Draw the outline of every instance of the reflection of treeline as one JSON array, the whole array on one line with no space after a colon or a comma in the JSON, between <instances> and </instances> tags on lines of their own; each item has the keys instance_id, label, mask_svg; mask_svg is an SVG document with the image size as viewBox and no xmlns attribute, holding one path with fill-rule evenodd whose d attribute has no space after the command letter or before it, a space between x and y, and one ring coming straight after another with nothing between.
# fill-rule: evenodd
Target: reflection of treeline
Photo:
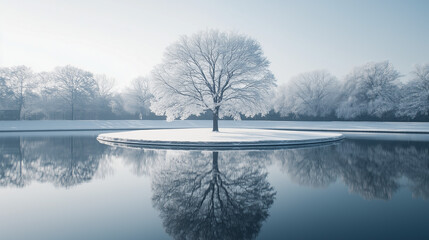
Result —
<instances>
[{"instance_id":1,"label":"reflection of treeline","mask_svg":"<svg viewBox=\"0 0 429 240\"><path fill-rule=\"evenodd\" d=\"M424 143L416 143L373 141L347 140L334 145L306 148L269 151L233 151L219 152L223 161L230 163L227 167L239 173L243 168L250 172L254 169L261 168L271 164L280 164L282 169L297 183L314 187L325 187L334 182L339 180L345 183L351 191L369 199L390 199L402 184L401 179L406 178L414 196L429 198L429 147ZM186 167L191 168L193 158L202 159L202 152L188 151L135 149L130 149L110 147L98 143L93 136L70 136L22 137L14 137L0 138L0 185L24 187L33 181L53 183L57 186L68 187L90 181L97 172L109 170L109 159L120 159L135 175L149 175L154 178L160 170L176 163L177 159L191 164ZM206 154L209 162L212 158Z\"/></svg>"},{"instance_id":2,"label":"reflection of treeline","mask_svg":"<svg viewBox=\"0 0 429 240\"><path fill-rule=\"evenodd\" d=\"M258 160L264 166L272 164L280 164L281 168L296 182L300 184L315 187L326 187L337 181L342 181L349 187L350 191L357 193L366 199L390 199L395 192L401 187L403 176L407 179L414 196L418 197L429 198L429 148L426 143L414 142L351 140L347 140L333 145L294 149L285 149L270 151L228 151L222 154L228 153L224 158L235 159L236 167L241 165L248 166L250 162ZM152 172L164 165L170 165L173 160L184 154L189 158L195 158L192 154L186 155L187 151L122 149L120 154L136 173L155 176L158 174Z\"/></svg>"},{"instance_id":3,"label":"reflection of treeline","mask_svg":"<svg viewBox=\"0 0 429 240\"><path fill-rule=\"evenodd\" d=\"M301 185L316 187L325 187L337 181L342 181L352 191L367 199L389 199L401 186L405 177L414 196L429 198L429 147L424 143L413 143L378 141L346 140L336 144L294 149L284 149L261 151L222 151L218 152L202 151L134 149L111 147L98 143L93 136L72 136L22 137L0 138L0 186L24 187L34 181L50 183L62 187L71 187L91 181L95 177L109 169L111 160L122 161L136 175L149 175L151 180L153 206L158 210L166 232L175 239L256 239L264 221L269 217L269 210L275 199L276 192L268 180L267 166L277 164L294 181Z\"/></svg>"},{"instance_id":4,"label":"reflection of treeline","mask_svg":"<svg viewBox=\"0 0 429 240\"><path fill-rule=\"evenodd\" d=\"M106 147L99 144L92 138L75 136L61 137L17 137L0 138L0 185L5 186L15 186L22 187L28 185L33 181L54 183L57 186L68 187L90 181L93 177L98 168L100 159L104 152Z\"/></svg>"},{"instance_id":5,"label":"reflection of treeline","mask_svg":"<svg viewBox=\"0 0 429 240\"><path fill-rule=\"evenodd\" d=\"M281 151L276 151L276 159L280 160L282 169L290 175L292 179L300 184L316 187L321 187L326 186L338 180L342 181L349 187L350 191L357 193L367 199L390 199L401 185L401 178L406 177L409 181L410 187L414 196L420 196L425 198L429 198L429 149L426 143L383 142L361 141L352 141L348 140L339 144L323 147L300 149Z\"/></svg>"}]
</instances>

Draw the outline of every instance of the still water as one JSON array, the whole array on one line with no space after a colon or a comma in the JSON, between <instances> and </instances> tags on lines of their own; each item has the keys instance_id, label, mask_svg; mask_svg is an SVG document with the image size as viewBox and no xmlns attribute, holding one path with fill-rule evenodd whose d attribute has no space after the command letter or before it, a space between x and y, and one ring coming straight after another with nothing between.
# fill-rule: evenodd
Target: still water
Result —
<instances>
[{"instance_id":1,"label":"still water","mask_svg":"<svg viewBox=\"0 0 429 240\"><path fill-rule=\"evenodd\" d=\"M97 132L77 133L28 133L0 135L0 239L224 239L429 239L429 143L380 140L346 140L333 144L292 149L216 151L199 151L134 149L104 145L96 140Z\"/></svg>"}]
</instances>

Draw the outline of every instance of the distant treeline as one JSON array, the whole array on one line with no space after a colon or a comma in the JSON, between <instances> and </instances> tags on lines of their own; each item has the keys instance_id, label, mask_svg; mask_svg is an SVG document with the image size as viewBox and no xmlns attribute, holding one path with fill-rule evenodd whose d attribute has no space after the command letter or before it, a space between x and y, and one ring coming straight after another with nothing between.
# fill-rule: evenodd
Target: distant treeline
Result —
<instances>
[{"instance_id":1,"label":"distant treeline","mask_svg":"<svg viewBox=\"0 0 429 240\"><path fill-rule=\"evenodd\" d=\"M411 74L412 80L403 85L399 80L403 75L396 70L387 60L382 62L373 62L357 67L353 70L340 81L326 71L314 71L301 74L290 81L286 84L279 87L273 106L275 111L287 119L320 120L350 120L393 121L429 121L429 64L417 66Z\"/></svg>"},{"instance_id":2,"label":"distant treeline","mask_svg":"<svg viewBox=\"0 0 429 240\"><path fill-rule=\"evenodd\" d=\"M285 84L279 86L272 103L272 110L265 116L256 116L250 119L263 120L346 120L393 121L429 121L429 64L417 66L411 74L411 80L405 84L398 81L403 75L396 70L387 60L383 62L368 63L353 70L340 80L326 71L314 71L300 74ZM139 77L134 79L127 88L120 92L115 89L115 80L104 75L95 75L90 72L71 66L57 67L51 72L45 72L35 73L26 65L6 68L0 68L0 120L25 119L30 120L53 119L166 119L162 116L156 116L150 109L150 101L152 97L149 78ZM199 116L191 116L190 119L212 119L212 113L207 113Z\"/></svg>"},{"instance_id":3,"label":"distant treeline","mask_svg":"<svg viewBox=\"0 0 429 240\"><path fill-rule=\"evenodd\" d=\"M23 66L17 66L8 68L0 68L0 119L7 120L11 118L31 120L52 119L164 119L164 117L155 116L149 109L149 101L151 97L148 86L147 80L143 78L137 78L133 80L129 87L122 92L115 91L115 80L104 75L95 75L90 72L71 66L57 67L51 72L46 72L34 73L29 67Z\"/></svg>"}]
</instances>

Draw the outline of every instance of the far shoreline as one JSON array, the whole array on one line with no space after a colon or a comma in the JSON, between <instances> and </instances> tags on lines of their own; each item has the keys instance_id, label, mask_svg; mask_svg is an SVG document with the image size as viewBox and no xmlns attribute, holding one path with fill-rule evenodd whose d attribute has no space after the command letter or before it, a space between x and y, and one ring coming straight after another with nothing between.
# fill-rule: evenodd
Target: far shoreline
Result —
<instances>
[{"instance_id":1,"label":"far shoreline","mask_svg":"<svg viewBox=\"0 0 429 240\"><path fill-rule=\"evenodd\" d=\"M71 131L111 131L156 129L199 128L211 127L211 120L177 120L170 122L163 120L23 120L19 121L0 121L0 132L26 132ZM220 128L243 128L266 129L304 131L322 131L333 132L356 133L386 133L409 134L429 134L429 122L379 122L357 121L271 121L249 120L234 121L232 120L220 120L219 124Z\"/></svg>"}]
</instances>

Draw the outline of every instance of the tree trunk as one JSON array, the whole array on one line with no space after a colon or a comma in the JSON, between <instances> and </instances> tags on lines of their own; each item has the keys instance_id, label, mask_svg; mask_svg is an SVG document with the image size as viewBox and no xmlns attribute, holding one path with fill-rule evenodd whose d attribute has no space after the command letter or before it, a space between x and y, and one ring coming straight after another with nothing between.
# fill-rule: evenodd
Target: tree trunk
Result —
<instances>
[{"instance_id":1,"label":"tree trunk","mask_svg":"<svg viewBox=\"0 0 429 240\"><path fill-rule=\"evenodd\" d=\"M219 107L216 107L214 112L213 113L213 127L212 131L217 132L219 131L218 127L218 123L219 115L218 116L219 111Z\"/></svg>"},{"instance_id":2,"label":"tree trunk","mask_svg":"<svg viewBox=\"0 0 429 240\"><path fill-rule=\"evenodd\" d=\"M22 120L21 113L22 115L22 110L24 103L23 88L23 79L21 79L20 82L20 88L19 103L19 120Z\"/></svg>"},{"instance_id":3,"label":"tree trunk","mask_svg":"<svg viewBox=\"0 0 429 240\"><path fill-rule=\"evenodd\" d=\"M213 152L212 155L213 153L212 168L212 179L214 183L217 182L217 178L219 174L218 161L218 152Z\"/></svg>"},{"instance_id":4,"label":"tree trunk","mask_svg":"<svg viewBox=\"0 0 429 240\"><path fill-rule=\"evenodd\" d=\"M215 172L219 172L218 165L218 152L213 152L212 168L214 171Z\"/></svg>"},{"instance_id":5,"label":"tree trunk","mask_svg":"<svg viewBox=\"0 0 429 240\"><path fill-rule=\"evenodd\" d=\"M18 119L21 120L22 120L21 114L22 112L22 107L21 106L22 105L18 106Z\"/></svg>"}]
</instances>

